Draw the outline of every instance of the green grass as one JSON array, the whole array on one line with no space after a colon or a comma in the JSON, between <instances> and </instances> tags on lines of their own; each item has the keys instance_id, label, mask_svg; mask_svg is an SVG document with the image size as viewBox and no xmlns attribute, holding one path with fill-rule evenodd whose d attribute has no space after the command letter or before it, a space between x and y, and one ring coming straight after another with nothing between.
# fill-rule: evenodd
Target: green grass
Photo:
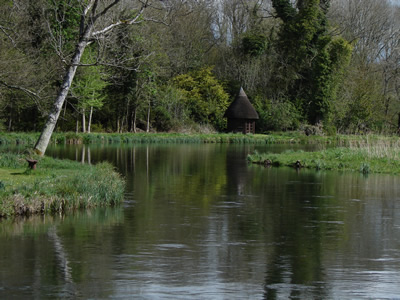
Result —
<instances>
[{"instance_id":1,"label":"green grass","mask_svg":"<svg viewBox=\"0 0 400 300\"><path fill-rule=\"evenodd\" d=\"M273 144L332 144L340 146L348 146L355 143L364 143L393 142L397 141L398 137L389 137L377 135L366 135L362 136L358 135L314 136L307 136L301 132L279 132L268 134L258 134L250 135L226 133L195 134L175 133L82 133L75 133L71 132L61 133L57 132L52 135L50 144L101 144L142 143L220 143ZM38 138L40 133L0 133L0 145L23 145L32 147Z\"/></svg>"},{"instance_id":2,"label":"green grass","mask_svg":"<svg viewBox=\"0 0 400 300\"><path fill-rule=\"evenodd\" d=\"M60 213L75 209L114 205L123 199L124 187L124 182L118 173L114 170L113 166L107 163L102 163L95 165L85 165L74 161L53 159L48 157L38 158L39 162L36 170L27 169L26 154L0 153L0 217L4 217L16 215L28 215L42 213Z\"/></svg>"},{"instance_id":3,"label":"green grass","mask_svg":"<svg viewBox=\"0 0 400 300\"><path fill-rule=\"evenodd\" d=\"M299 133L290 133L260 134L250 135L226 133L200 134L168 133L124 133L120 134L116 133L77 133L68 132L66 133L54 133L50 141L51 144L100 144L143 143L236 143L266 144L277 143L331 143L335 138L319 137L307 137ZM22 145L33 146L39 136L39 133L0 133L0 145Z\"/></svg>"},{"instance_id":4,"label":"green grass","mask_svg":"<svg viewBox=\"0 0 400 300\"><path fill-rule=\"evenodd\" d=\"M248 161L252 163L259 164L277 166L294 166L296 161L300 161L302 167L318 170L329 170L354 171L364 173L381 173L400 174L400 145L398 142L376 143L363 144L358 142L348 147L342 147L330 148L325 150L313 152L295 151L288 151L279 154L265 153L255 153L248 156Z\"/></svg>"}]
</instances>

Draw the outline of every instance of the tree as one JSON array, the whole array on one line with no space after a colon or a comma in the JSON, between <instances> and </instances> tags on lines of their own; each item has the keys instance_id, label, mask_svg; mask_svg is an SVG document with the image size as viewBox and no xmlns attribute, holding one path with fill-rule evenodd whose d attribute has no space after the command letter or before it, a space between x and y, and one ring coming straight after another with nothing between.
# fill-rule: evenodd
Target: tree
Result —
<instances>
[{"instance_id":1,"label":"tree","mask_svg":"<svg viewBox=\"0 0 400 300\"><path fill-rule=\"evenodd\" d=\"M35 130L41 116L47 110L47 101L51 93L51 85L54 81L53 74L54 66L54 59L51 57L44 57L46 50L44 46L46 38L43 34L43 24L38 20L39 6L43 4L41 0L35 1L21 1L0 0L0 118L7 122L7 126L9 130L13 129L18 130Z\"/></svg>"},{"instance_id":2,"label":"tree","mask_svg":"<svg viewBox=\"0 0 400 300\"><path fill-rule=\"evenodd\" d=\"M144 14L145 10L154 6L160 1L140 0L129 2L129 6L120 0L107 1L93 0L76 0L79 8L75 11L80 14L79 28L75 28L74 33L74 37L77 42L65 72L58 95L55 100L53 108L48 117L47 121L37 142L33 149L40 155L44 155L60 114L63 104L67 96L76 72L77 68L80 64L82 56L87 46L99 40L106 38L116 27L137 24L144 20ZM128 18L120 18L121 14L119 14L124 8L130 10L126 17ZM165 8L164 4L161 8Z\"/></svg>"},{"instance_id":3,"label":"tree","mask_svg":"<svg viewBox=\"0 0 400 300\"><path fill-rule=\"evenodd\" d=\"M92 117L94 109L98 109L102 107L105 97L102 92L107 85L107 83L102 76L102 72L101 67L97 66L93 66L81 69L83 72L75 82L74 91L75 96L79 99L79 106L81 110L82 118L82 131L90 133L91 129ZM89 110L89 117L88 124L86 130L86 113L88 108Z\"/></svg>"},{"instance_id":4,"label":"tree","mask_svg":"<svg viewBox=\"0 0 400 300\"><path fill-rule=\"evenodd\" d=\"M344 37L352 42L354 49L348 75L343 89L340 90L340 96L336 107L341 107L342 114L346 117L344 122L339 114L337 123L347 124L347 128L356 131L362 125L365 130L393 131L397 129L397 122L400 100L398 89L400 78L400 51L398 51L400 36L400 8L387 0L335 0L330 15L331 23L335 25L336 30L342 33ZM347 110L343 112L343 108L352 109L363 106L359 104L362 99L364 103L369 103L373 108L374 117L365 117L363 121L355 116L360 115ZM371 111L365 108L364 113ZM360 86L365 87L360 90ZM365 91L369 92L365 96Z\"/></svg>"},{"instance_id":5,"label":"tree","mask_svg":"<svg viewBox=\"0 0 400 300\"><path fill-rule=\"evenodd\" d=\"M211 124L217 129L221 130L225 128L226 124L223 116L229 104L229 95L225 92L223 87L217 79L213 76L211 67L206 67L199 70L177 76L173 79L175 86L179 88L184 96L185 102L188 109L189 109L191 118L197 122L205 124Z\"/></svg>"},{"instance_id":6,"label":"tree","mask_svg":"<svg viewBox=\"0 0 400 300\"><path fill-rule=\"evenodd\" d=\"M331 110L331 103L335 96L339 81L337 76L348 62L351 54L352 49L348 42L337 36L334 40L328 32L327 14L330 2L329 0L309 0L297 1L296 6L289 0L271 0L277 15L282 21L282 25L277 45L281 53L280 60L287 78L288 96L301 110L311 124L315 124L321 121L329 121Z\"/></svg>"}]
</instances>

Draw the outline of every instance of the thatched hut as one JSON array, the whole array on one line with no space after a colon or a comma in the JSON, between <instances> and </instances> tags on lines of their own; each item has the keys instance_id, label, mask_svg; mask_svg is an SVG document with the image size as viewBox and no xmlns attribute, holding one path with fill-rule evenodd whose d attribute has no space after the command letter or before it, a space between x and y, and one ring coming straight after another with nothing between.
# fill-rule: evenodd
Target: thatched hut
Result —
<instances>
[{"instance_id":1,"label":"thatched hut","mask_svg":"<svg viewBox=\"0 0 400 300\"><path fill-rule=\"evenodd\" d=\"M228 132L234 132L251 133L255 134L255 120L259 119L258 114L250 102L242 87L241 87L240 91L225 113L224 117L228 118Z\"/></svg>"}]
</instances>

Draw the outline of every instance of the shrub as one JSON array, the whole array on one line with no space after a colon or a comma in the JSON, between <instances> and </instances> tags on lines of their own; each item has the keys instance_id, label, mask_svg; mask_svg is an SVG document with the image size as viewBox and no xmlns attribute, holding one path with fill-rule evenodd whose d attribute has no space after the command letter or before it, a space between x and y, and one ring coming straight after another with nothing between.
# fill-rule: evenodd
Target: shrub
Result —
<instances>
[{"instance_id":1,"label":"shrub","mask_svg":"<svg viewBox=\"0 0 400 300\"><path fill-rule=\"evenodd\" d=\"M257 122L256 130L261 132L272 131L281 131L294 130L298 128L300 124L301 116L299 112L296 108L291 102L283 100L273 101L256 97L254 104L255 108L259 115L259 119Z\"/></svg>"}]
</instances>

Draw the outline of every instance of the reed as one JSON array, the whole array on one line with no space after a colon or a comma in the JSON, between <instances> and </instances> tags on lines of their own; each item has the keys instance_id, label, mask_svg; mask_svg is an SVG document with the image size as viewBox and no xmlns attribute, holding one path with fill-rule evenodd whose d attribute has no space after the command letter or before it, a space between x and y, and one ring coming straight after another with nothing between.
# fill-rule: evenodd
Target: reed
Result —
<instances>
[{"instance_id":1,"label":"reed","mask_svg":"<svg viewBox=\"0 0 400 300\"><path fill-rule=\"evenodd\" d=\"M318 144L325 145L327 144L351 148L378 145L390 145L390 147L397 143L398 137L391 137L375 135L347 135L325 136L307 136L301 132L279 132L268 134L258 134L250 135L227 133L201 133L197 134L181 133L79 133L69 132L63 133L57 132L52 135L50 142L52 144L130 144L159 143L163 144L170 143L220 143L243 144ZM0 133L0 145L16 145L33 146L40 133Z\"/></svg>"},{"instance_id":2,"label":"reed","mask_svg":"<svg viewBox=\"0 0 400 300\"><path fill-rule=\"evenodd\" d=\"M17 215L25 215L55 213L61 213L78 209L114 205L122 201L124 193L124 182L120 175L114 170L113 166L107 163L102 163L95 165L84 165L73 161L53 159L48 157L40 158L37 170L30 170L25 167L23 154L0 153L0 160L2 164L0 168L0 175L2 186L0 190L0 217L5 217Z\"/></svg>"},{"instance_id":3,"label":"reed","mask_svg":"<svg viewBox=\"0 0 400 300\"><path fill-rule=\"evenodd\" d=\"M224 133L191 134L181 133L89 133L76 133L69 132L65 133L54 133L50 141L51 144L101 144L154 143L221 143L244 144L264 144L287 143L331 143L332 138L324 137L308 137L299 133L288 133L264 134L246 135L242 134ZM39 135L38 133L2 133L0 139L0 145L24 145L33 146Z\"/></svg>"}]
</instances>

